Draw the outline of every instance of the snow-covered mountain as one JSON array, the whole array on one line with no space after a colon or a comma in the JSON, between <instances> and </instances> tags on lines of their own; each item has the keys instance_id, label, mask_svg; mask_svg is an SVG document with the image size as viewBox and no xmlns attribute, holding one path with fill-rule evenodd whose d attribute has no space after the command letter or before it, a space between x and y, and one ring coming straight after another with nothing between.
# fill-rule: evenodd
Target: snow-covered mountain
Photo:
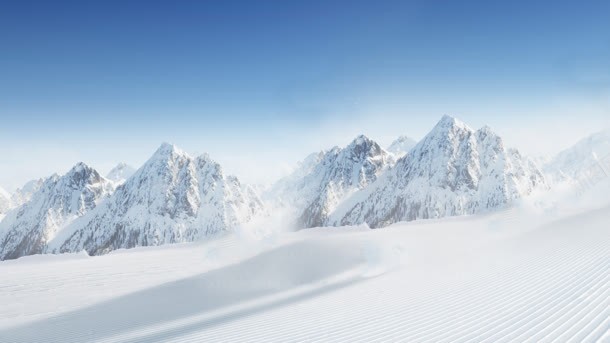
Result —
<instances>
[{"instance_id":1,"label":"snow-covered mountain","mask_svg":"<svg viewBox=\"0 0 610 343\"><path fill-rule=\"evenodd\" d=\"M71 222L96 207L99 202L112 192L113 188L112 183L100 175L97 171L83 163L79 163L63 176L54 175L46 179L39 185L37 181L29 184L19 192L20 199L30 198L19 207L11 211L7 215L0 223L0 260L16 258L22 256L45 252L49 242ZM38 188L32 195L28 192Z\"/></svg>"},{"instance_id":2,"label":"snow-covered mountain","mask_svg":"<svg viewBox=\"0 0 610 343\"><path fill-rule=\"evenodd\" d=\"M594 134L583 139L578 142L573 146L561 152L552 159L549 163L544 166L544 170L553 182L572 181L577 181L594 176L595 173L606 173L610 172L610 130L606 130ZM605 171L601 169L605 167Z\"/></svg>"},{"instance_id":3,"label":"snow-covered mountain","mask_svg":"<svg viewBox=\"0 0 610 343\"><path fill-rule=\"evenodd\" d=\"M12 204L15 208L20 206L28 202L36 192L40 189L43 184L45 180L41 178L39 179L32 180L28 182L23 186L19 188L12 194L11 199Z\"/></svg>"},{"instance_id":4,"label":"snow-covered mountain","mask_svg":"<svg viewBox=\"0 0 610 343\"><path fill-rule=\"evenodd\" d=\"M402 157L410 151L417 143L416 141L407 136L401 136L395 140L388 146L387 151L392 153L398 158Z\"/></svg>"},{"instance_id":5,"label":"snow-covered mountain","mask_svg":"<svg viewBox=\"0 0 610 343\"><path fill-rule=\"evenodd\" d=\"M190 241L231 230L250 220L264 208L259 198L250 187L240 184L239 180L232 176L225 176L219 164L213 161L206 155L194 158L172 145L164 143L144 165L123 184L118 187L113 195L93 211L73 223L58 237L51 243L49 249L54 252L70 252L86 250L91 254L101 254L119 248L128 248Z\"/></svg>"},{"instance_id":6,"label":"snow-covered mountain","mask_svg":"<svg viewBox=\"0 0 610 343\"><path fill-rule=\"evenodd\" d=\"M130 166L125 163L121 162L110 171L106 176L106 178L118 184L124 183L125 181L135 173L136 169Z\"/></svg>"},{"instance_id":7,"label":"snow-covered mountain","mask_svg":"<svg viewBox=\"0 0 610 343\"><path fill-rule=\"evenodd\" d=\"M0 222L4 216L12 207L11 195L5 190L4 189L0 187Z\"/></svg>"},{"instance_id":8,"label":"snow-covered mountain","mask_svg":"<svg viewBox=\"0 0 610 343\"><path fill-rule=\"evenodd\" d=\"M374 183L352 196L342 204L337 209L324 224L337 225L348 225L366 223L373 227L382 227L395 222L475 213L505 206L512 201L530 193L539 187L547 188L544 176L532 161L520 155L517 150L507 149L502 140L488 126L475 131L455 118L444 116L427 136L422 140L390 170L383 175Z\"/></svg>"},{"instance_id":9,"label":"snow-covered mountain","mask_svg":"<svg viewBox=\"0 0 610 343\"><path fill-rule=\"evenodd\" d=\"M273 186L267 198L279 199L283 204L295 209L298 218L297 225L301 227L314 227L323 224L336 206L352 193L367 186L395 162L393 156L382 148L375 142L364 135L360 135L344 148L335 147L328 151L312 154L303 161L294 173L283 179Z\"/></svg>"}]
</instances>

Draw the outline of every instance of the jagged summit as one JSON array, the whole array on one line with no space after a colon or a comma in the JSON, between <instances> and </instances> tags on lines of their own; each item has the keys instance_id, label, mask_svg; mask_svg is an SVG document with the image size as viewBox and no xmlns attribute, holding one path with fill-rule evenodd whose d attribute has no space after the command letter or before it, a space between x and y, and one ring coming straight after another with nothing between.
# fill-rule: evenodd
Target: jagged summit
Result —
<instances>
[{"instance_id":1,"label":"jagged summit","mask_svg":"<svg viewBox=\"0 0 610 343\"><path fill-rule=\"evenodd\" d=\"M356 138L355 137L349 145L365 145L375 143L370 138L363 134L359 134Z\"/></svg>"},{"instance_id":2,"label":"jagged summit","mask_svg":"<svg viewBox=\"0 0 610 343\"><path fill-rule=\"evenodd\" d=\"M103 178L98 171L83 162L79 162L69 170L69 171L62 177L70 182L70 186L74 188L80 188L84 187L89 184L93 184L101 182Z\"/></svg>"},{"instance_id":3,"label":"jagged summit","mask_svg":"<svg viewBox=\"0 0 610 343\"><path fill-rule=\"evenodd\" d=\"M77 173L88 170L89 170L93 169L86 164L87 163L80 161L82 162L77 162L70 170L68 173Z\"/></svg>"},{"instance_id":4,"label":"jagged summit","mask_svg":"<svg viewBox=\"0 0 610 343\"><path fill-rule=\"evenodd\" d=\"M281 205L293 209L299 218L297 225L301 227L312 227L320 225L344 198L355 191L363 188L375 180L384 171L394 163L394 158L377 143L364 135L359 135L343 148L335 147L323 153L309 155L299 168L290 175L277 183L265 197L269 199L279 199Z\"/></svg>"},{"instance_id":5,"label":"jagged summit","mask_svg":"<svg viewBox=\"0 0 610 343\"><path fill-rule=\"evenodd\" d=\"M157 149L149 159L149 161L154 160L164 160L172 157L173 156L187 156L187 154L175 145L167 142L163 142Z\"/></svg>"},{"instance_id":6,"label":"jagged summit","mask_svg":"<svg viewBox=\"0 0 610 343\"><path fill-rule=\"evenodd\" d=\"M94 169L80 161L65 174L61 176L55 174L38 184L33 184L29 187L36 189L33 194L27 195L30 199L21 205L18 210L12 211L0 222L0 260L14 258L27 255L46 252L48 243L59 233L76 218L81 217L93 209L114 190L113 182L104 178Z\"/></svg>"},{"instance_id":7,"label":"jagged summit","mask_svg":"<svg viewBox=\"0 0 610 343\"><path fill-rule=\"evenodd\" d=\"M514 200L530 193L538 187L546 187L546 182L543 175L531 161L523 157L515 150L505 148L501 138L486 127L476 131L457 119L449 116L443 116L430 132L403 158L384 177L379 179L364 190L355 194L333 213L326 224L339 225L348 225L366 223L373 227L381 227L398 221L431 218L474 213L504 206Z\"/></svg>"},{"instance_id":8,"label":"jagged summit","mask_svg":"<svg viewBox=\"0 0 610 343\"><path fill-rule=\"evenodd\" d=\"M452 116L444 114L434 127L429 133L428 136L435 135L446 135L448 132L463 131L463 130L472 131L470 127L460 120Z\"/></svg>"},{"instance_id":9,"label":"jagged summit","mask_svg":"<svg viewBox=\"0 0 610 343\"><path fill-rule=\"evenodd\" d=\"M85 163L79 162L65 174L32 181L11 196L12 207L19 206L18 210L10 210L0 224L0 260L41 252L73 252L85 250L91 254L102 254L115 249L191 241L231 231L271 208L289 212L299 228L333 225L352 225L366 223L375 229L399 221L477 213L501 208L537 189L547 187L546 179L533 162L514 149L507 148L500 136L486 125L476 131L455 117L444 115L418 143L405 136L399 137L387 150L365 135L358 135L346 145L308 155L290 175L277 182L264 192L265 205L252 187L241 183L237 177L225 175L221 165L205 154L193 157L172 144L163 142L137 171L123 163L118 164L105 178ZM572 159L573 154L592 156L592 152L605 151L609 136L599 135L584 141L575 151L563 153L561 159Z\"/></svg>"},{"instance_id":10,"label":"jagged summit","mask_svg":"<svg viewBox=\"0 0 610 343\"><path fill-rule=\"evenodd\" d=\"M240 183L236 177L223 175L221 166L209 158L206 154L193 158L172 144L164 143L155 152L133 175L116 187L120 183L102 177L96 170L81 162L77 164L62 176L54 175L44 180L39 186L33 184L28 187L36 190L29 200L17 211L12 211L0 224L0 260L38 253L76 252L86 250L91 254L101 254L115 249L191 241L231 230L248 221L263 210L263 204L251 187ZM120 163L114 170L118 176L124 176L128 166Z\"/></svg>"},{"instance_id":11,"label":"jagged summit","mask_svg":"<svg viewBox=\"0 0 610 343\"><path fill-rule=\"evenodd\" d=\"M219 164L213 161L206 155L193 158L172 144L164 143L138 171L131 177L101 206L87 216L76 221L66 230L64 235L50 244L52 251L62 252L86 250L91 254L101 254L119 248L128 248L191 241L229 231L250 220L263 209L262 202L249 186L243 185L235 177L225 176Z\"/></svg>"}]
</instances>

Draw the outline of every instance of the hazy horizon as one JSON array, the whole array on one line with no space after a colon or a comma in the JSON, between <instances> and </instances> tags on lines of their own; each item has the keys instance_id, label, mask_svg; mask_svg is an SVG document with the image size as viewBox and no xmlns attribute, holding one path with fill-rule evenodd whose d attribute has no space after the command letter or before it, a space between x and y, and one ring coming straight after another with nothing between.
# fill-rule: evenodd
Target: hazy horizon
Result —
<instances>
[{"instance_id":1,"label":"hazy horizon","mask_svg":"<svg viewBox=\"0 0 610 343\"><path fill-rule=\"evenodd\" d=\"M9 162L0 173L0 178L9 182L0 183L0 186L11 193L31 180L49 176L54 173L63 174L79 162L84 162L105 175L119 163L125 163L137 169L148 160L160 145L165 142L173 144L190 155L195 156L206 153L214 160L220 163L226 173L238 176L244 182L254 184L269 184L288 174L308 155L317 151L327 150L335 146L343 147L347 145L359 134L364 134L385 148L400 136L407 136L418 141L427 134L442 116L433 119L428 129L422 126L417 135L405 134L384 135L379 129L376 135L349 129L340 135L318 139L313 136L310 142L296 152L286 151L286 160L275 160L274 152L261 151L259 155L253 155L235 146L229 146L236 152L218 150L214 153L198 147L196 141L187 141L159 140L156 144L151 140L145 144L139 145L127 152L107 149L102 157L94 151L99 151L100 147L91 146L81 150L58 146L33 147L28 153L40 153L32 162L43 167L32 170L31 166L19 166L15 169L8 169ZM535 129L531 128L529 132L512 132L505 130L490 125L494 131L503 137L508 147L514 147L531 157L550 157L573 145L578 141L592 134L608 129L607 127L588 132L586 127L572 127L576 136L578 132L582 132L581 137L572 137L558 141L542 142L533 137L527 141L527 134L535 134ZM539 148L542 143L556 143L556 148L545 152L532 152ZM488 124L473 125L459 117L453 116L475 129ZM19 149L14 148L10 152L14 152L15 164L20 156ZM258 165L261 159L271 164L265 166ZM564 138L560 134L556 132L556 138ZM124 156L122 160L115 156ZM533 141L537 144L526 144ZM46 158L46 162L39 161ZM518 144L520 139L525 140ZM265 173L265 175L255 173ZM256 172L252 173L253 168Z\"/></svg>"},{"instance_id":2,"label":"hazy horizon","mask_svg":"<svg viewBox=\"0 0 610 343\"><path fill-rule=\"evenodd\" d=\"M325 2L289 3L271 1L264 4L238 1L217 3L152 3L145 5L109 2L101 4L8 3L0 14L0 36L4 42L0 70L0 186L11 191L30 180L66 171L80 160L105 173L120 161L139 167L163 141L172 142L191 154L208 153L230 173L249 183L269 183L285 174L300 160L312 152L348 144L357 134L365 134L385 146L401 134L420 140L444 113L455 116L474 128L489 124L508 144L531 156L552 155L585 137L610 126L610 25L607 19L609 2L530 4L475 2L439 6L422 1L391 1L381 4Z\"/></svg>"}]
</instances>

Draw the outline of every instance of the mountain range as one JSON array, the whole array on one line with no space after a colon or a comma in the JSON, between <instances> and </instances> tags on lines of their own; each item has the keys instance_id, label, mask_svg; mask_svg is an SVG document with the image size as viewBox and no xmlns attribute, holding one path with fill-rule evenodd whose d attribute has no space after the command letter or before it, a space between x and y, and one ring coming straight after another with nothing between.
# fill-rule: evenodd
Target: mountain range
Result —
<instances>
[{"instance_id":1,"label":"mountain range","mask_svg":"<svg viewBox=\"0 0 610 343\"><path fill-rule=\"evenodd\" d=\"M342 202L345 198L356 191L364 188L374 181L385 171L395 163L395 157L385 150L377 143L362 134L344 148L335 147L330 150L311 155L290 175L280 180L265 194L263 198L286 205L295 211L298 227L316 227L324 224L337 205Z\"/></svg>"},{"instance_id":2,"label":"mountain range","mask_svg":"<svg viewBox=\"0 0 610 343\"><path fill-rule=\"evenodd\" d=\"M47 252L47 244L71 222L96 207L101 200L111 194L113 190L113 183L100 175L97 171L83 163L78 163L69 172L62 176L55 174L44 180L40 185L38 190L32 194L30 199L22 205L8 212L0 224L0 259L9 259L27 255Z\"/></svg>"},{"instance_id":3,"label":"mountain range","mask_svg":"<svg viewBox=\"0 0 610 343\"><path fill-rule=\"evenodd\" d=\"M323 226L355 225L365 223L375 229L397 222L486 212L509 206L518 199L549 188L550 180L579 177L579 167L567 168L566 161L582 161L580 165L591 163L592 153L608 146L608 133L601 133L585 139L541 167L514 149L506 147L501 137L487 126L476 130L453 117L444 116L419 143L403 135L385 149L368 137L360 135L344 147L336 147L308 155L293 172L268 188L260 190L240 182L238 178L224 173L221 166L207 155L192 157L175 146L165 143L137 170L121 162L105 176L81 162L67 173L29 182L11 195L0 190L0 260L41 253L56 253L86 251L92 255L103 254L116 249L184 242L204 239L237 230L255 219L287 211L295 229Z\"/></svg>"},{"instance_id":4,"label":"mountain range","mask_svg":"<svg viewBox=\"0 0 610 343\"><path fill-rule=\"evenodd\" d=\"M428 135L427 135L375 183L355 194L337 209L324 225L351 225L366 223L372 227L382 227L400 221L407 221L477 213L507 206L514 200L530 194L537 189L544 189L548 187L542 173L534 163L520 154L517 150L506 148L501 138L487 126L475 131L455 118L444 116Z\"/></svg>"},{"instance_id":5,"label":"mountain range","mask_svg":"<svg viewBox=\"0 0 610 343\"><path fill-rule=\"evenodd\" d=\"M610 168L603 165L610 162L610 130L606 130L594 134L582 139L571 147L560 152L557 156L544 166L544 170L552 182L566 182L582 180L587 178L594 177L596 173L609 173Z\"/></svg>"}]
</instances>

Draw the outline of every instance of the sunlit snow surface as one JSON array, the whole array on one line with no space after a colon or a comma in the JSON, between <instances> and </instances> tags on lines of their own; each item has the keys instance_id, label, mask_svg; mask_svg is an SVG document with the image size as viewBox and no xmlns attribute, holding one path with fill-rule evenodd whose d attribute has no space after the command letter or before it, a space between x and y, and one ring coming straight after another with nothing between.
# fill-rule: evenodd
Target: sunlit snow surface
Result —
<instances>
[{"instance_id":1,"label":"sunlit snow surface","mask_svg":"<svg viewBox=\"0 0 610 343\"><path fill-rule=\"evenodd\" d=\"M204 243L191 243L116 251L104 256L92 257L82 254L32 256L0 263L0 342L110 342L293 341L514 342L581 342L608 341L610 320L610 206L596 200L545 209L527 205L492 214L396 224L384 229L370 230L366 227L322 228L257 236L243 232Z\"/></svg>"}]
</instances>

